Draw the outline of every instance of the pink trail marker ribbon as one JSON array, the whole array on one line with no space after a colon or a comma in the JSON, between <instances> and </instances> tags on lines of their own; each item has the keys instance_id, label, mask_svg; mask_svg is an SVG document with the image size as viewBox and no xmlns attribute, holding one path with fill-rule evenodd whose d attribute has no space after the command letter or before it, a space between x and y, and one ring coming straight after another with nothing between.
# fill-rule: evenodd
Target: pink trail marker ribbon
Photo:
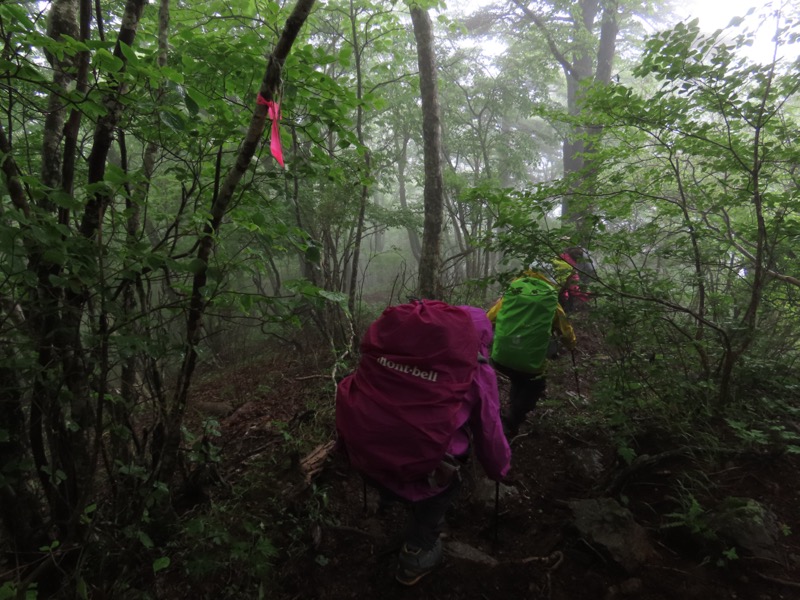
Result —
<instances>
[{"instance_id":1,"label":"pink trail marker ribbon","mask_svg":"<svg viewBox=\"0 0 800 600\"><path fill-rule=\"evenodd\" d=\"M280 111L280 104L270 100L266 100L260 93L257 96L257 104L266 106L268 111L268 116L271 120L270 149L272 155L282 168L284 166L284 161L280 135L279 126L281 116Z\"/></svg>"}]
</instances>

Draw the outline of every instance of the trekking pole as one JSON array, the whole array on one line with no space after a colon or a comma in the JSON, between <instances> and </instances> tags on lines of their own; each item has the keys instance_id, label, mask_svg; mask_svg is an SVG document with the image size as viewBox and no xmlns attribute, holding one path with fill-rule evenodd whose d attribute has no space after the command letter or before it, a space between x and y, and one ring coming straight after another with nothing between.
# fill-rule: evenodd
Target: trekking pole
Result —
<instances>
[{"instance_id":1,"label":"trekking pole","mask_svg":"<svg viewBox=\"0 0 800 600\"><path fill-rule=\"evenodd\" d=\"M576 386L576 391L578 395L579 399L582 399L582 395L581 393L578 373L576 361L576 354L574 348L571 352L572 362Z\"/></svg>"},{"instance_id":2,"label":"trekking pole","mask_svg":"<svg viewBox=\"0 0 800 600\"><path fill-rule=\"evenodd\" d=\"M496 480L495 501L495 507L494 530L494 542L493 540L494 551L496 551L498 542L499 518L499 498L500 482Z\"/></svg>"}]
</instances>

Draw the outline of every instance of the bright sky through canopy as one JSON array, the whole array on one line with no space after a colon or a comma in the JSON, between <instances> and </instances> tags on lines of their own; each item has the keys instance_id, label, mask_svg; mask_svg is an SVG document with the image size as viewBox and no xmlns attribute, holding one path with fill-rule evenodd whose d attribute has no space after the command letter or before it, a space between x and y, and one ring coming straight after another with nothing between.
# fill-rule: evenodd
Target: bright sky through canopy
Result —
<instances>
[{"instance_id":1,"label":"bright sky through canopy","mask_svg":"<svg viewBox=\"0 0 800 600\"><path fill-rule=\"evenodd\" d=\"M743 26L731 29L726 38L731 39L733 35L742 33L744 28L751 30L759 27L758 34L752 47L742 50L750 59L762 63L771 62L775 51L773 40L776 25L774 19L767 19L760 27L758 15L768 3L764 0L676 0L674 4L675 21L687 21L698 17L701 30L709 34L719 29L727 28L733 18L740 17L745 19ZM496 0L447 0L448 7L469 12L476 10L483 6L496 3ZM796 59L800 53L800 42L792 45L784 45L780 50L778 56L788 59ZM486 40L482 44L485 54L494 55L501 53L506 47L502 44ZM772 4L776 7L782 5L788 9L800 0L773 0ZM755 8L753 15L747 16L749 8Z\"/></svg>"},{"instance_id":2,"label":"bright sky through canopy","mask_svg":"<svg viewBox=\"0 0 800 600\"><path fill-rule=\"evenodd\" d=\"M702 31L711 33L718 29L726 28L735 17L741 17L746 19L745 26L751 29L758 26L758 13L767 3L763 1L753 0L689 0L691 1L679 3L675 11L683 20L690 20L695 17L699 19L699 25ZM750 58L759 62L771 62L775 51L773 37L775 30L775 19L768 19L760 27L753 45L750 49L745 50L745 54ZM796 43L791 46L784 45L779 51L778 56L791 59L797 57L800 52L800 46ZM748 17L747 13L750 8L755 8L754 14ZM740 33L742 28L734 28L733 32ZM789 7L792 2L783 2L784 6ZM777 0L774 5L779 6L781 2Z\"/></svg>"},{"instance_id":3,"label":"bright sky through canopy","mask_svg":"<svg viewBox=\"0 0 800 600\"><path fill-rule=\"evenodd\" d=\"M738 16L744 17L751 7L762 4L749 0L728 0L722 1L694 0L682 4L676 11L687 18L696 17L700 19L700 25L703 30L711 31L726 27L732 18Z\"/></svg>"}]
</instances>

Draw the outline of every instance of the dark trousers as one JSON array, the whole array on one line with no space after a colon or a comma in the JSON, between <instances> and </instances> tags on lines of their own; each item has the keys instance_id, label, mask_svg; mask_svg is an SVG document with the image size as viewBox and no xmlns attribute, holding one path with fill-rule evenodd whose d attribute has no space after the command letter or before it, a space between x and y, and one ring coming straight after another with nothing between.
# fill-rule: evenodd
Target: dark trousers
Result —
<instances>
[{"instance_id":1,"label":"dark trousers","mask_svg":"<svg viewBox=\"0 0 800 600\"><path fill-rule=\"evenodd\" d=\"M546 381L543 374L536 374L524 373L495 364L497 370L508 377L510 381L509 410L505 417L506 422L512 429L516 429L525 419L528 413L532 412L541 398L545 396L546 390Z\"/></svg>"},{"instance_id":2,"label":"dark trousers","mask_svg":"<svg viewBox=\"0 0 800 600\"><path fill-rule=\"evenodd\" d=\"M405 544L414 548L420 548L426 551L431 549L438 539L444 524L445 513L459 492L461 485L460 478L455 477L445 490L432 497L416 501L410 501L401 497L366 477L366 482L376 488L380 495L380 504L382 508L393 502L400 502L406 505L410 511L404 535Z\"/></svg>"}]
</instances>

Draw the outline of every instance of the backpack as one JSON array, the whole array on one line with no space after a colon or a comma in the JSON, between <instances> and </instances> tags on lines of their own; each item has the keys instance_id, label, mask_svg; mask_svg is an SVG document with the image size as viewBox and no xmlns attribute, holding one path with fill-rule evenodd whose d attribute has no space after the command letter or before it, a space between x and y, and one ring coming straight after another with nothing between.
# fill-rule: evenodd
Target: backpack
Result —
<instances>
[{"instance_id":1,"label":"backpack","mask_svg":"<svg viewBox=\"0 0 800 600\"><path fill-rule=\"evenodd\" d=\"M541 370L548 352L554 318L559 300L559 292L553 285L534 277L521 277L510 284L503 296L502 304L496 318L494 338L491 357L494 362L501 366L525 373L536 373Z\"/></svg>"},{"instance_id":2,"label":"backpack","mask_svg":"<svg viewBox=\"0 0 800 600\"><path fill-rule=\"evenodd\" d=\"M351 463L356 469L376 479L409 482L426 478L443 461L456 428L457 413L468 397L478 366L479 341L471 317L466 311L439 301L417 301L387 308L367 329L360 346L361 354L357 370L338 384L336 404L336 426Z\"/></svg>"}]
</instances>

